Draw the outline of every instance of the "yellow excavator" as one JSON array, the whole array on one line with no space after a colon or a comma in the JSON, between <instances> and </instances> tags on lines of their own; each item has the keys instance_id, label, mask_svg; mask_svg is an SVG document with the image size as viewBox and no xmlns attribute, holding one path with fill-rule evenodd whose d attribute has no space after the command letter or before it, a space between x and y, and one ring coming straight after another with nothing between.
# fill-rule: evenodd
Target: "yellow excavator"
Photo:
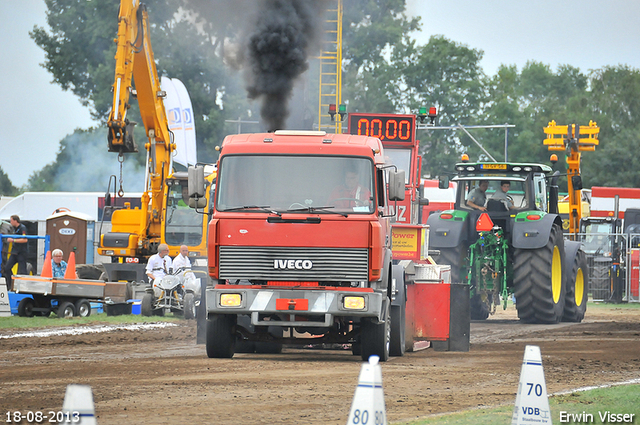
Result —
<instances>
[{"instance_id":1,"label":"yellow excavator","mask_svg":"<svg viewBox=\"0 0 640 425\"><path fill-rule=\"evenodd\" d=\"M175 172L173 163L176 147L164 103L166 93L162 90L149 37L149 25L147 7L138 0L122 0L119 13L115 74L113 89L113 106L108 119L108 151L117 153L121 165L125 154L139 151L133 139L133 127L137 124L126 118L132 99L137 99L143 125L148 139L144 146L146 153L146 167L144 189L139 207L132 207L130 203L121 202L121 206L113 207L109 189L106 198L106 210L111 209L111 230L100 235L98 254L112 258L110 263L104 264L105 270L104 280L115 281L146 281L144 266L150 256L156 253L159 243L168 243L171 257L177 255L181 245L188 245L193 266L196 259L206 257L206 240L207 212L211 210L209 202L216 176L215 169L205 171L205 196L197 200L189 197L187 172ZM119 197L123 196L121 171ZM190 203L199 205L199 209L188 208Z\"/></svg>"}]
</instances>

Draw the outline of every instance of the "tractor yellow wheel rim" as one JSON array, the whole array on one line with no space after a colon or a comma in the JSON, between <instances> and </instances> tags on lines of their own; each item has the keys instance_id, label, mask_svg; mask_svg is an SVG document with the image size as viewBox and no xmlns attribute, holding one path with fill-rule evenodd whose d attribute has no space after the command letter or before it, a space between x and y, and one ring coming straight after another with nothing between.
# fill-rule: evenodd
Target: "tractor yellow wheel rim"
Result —
<instances>
[{"instance_id":1,"label":"tractor yellow wheel rim","mask_svg":"<svg viewBox=\"0 0 640 425\"><path fill-rule=\"evenodd\" d=\"M577 306L581 306L582 302L583 302L584 290L584 278L583 273L581 268L579 268L577 272L575 284L575 301Z\"/></svg>"},{"instance_id":2,"label":"tractor yellow wheel rim","mask_svg":"<svg viewBox=\"0 0 640 425\"><path fill-rule=\"evenodd\" d=\"M561 257L560 252L557 246L554 246L551 275L552 283L552 290L554 303L558 303L560 299L562 287L562 270Z\"/></svg>"}]
</instances>

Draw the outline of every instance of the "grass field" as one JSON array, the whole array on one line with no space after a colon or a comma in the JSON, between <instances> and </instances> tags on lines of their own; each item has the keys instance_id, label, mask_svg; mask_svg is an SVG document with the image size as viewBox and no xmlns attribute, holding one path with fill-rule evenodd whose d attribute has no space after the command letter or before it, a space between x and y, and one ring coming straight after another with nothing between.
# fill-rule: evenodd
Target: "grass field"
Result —
<instances>
[{"instance_id":1,"label":"grass field","mask_svg":"<svg viewBox=\"0 0 640 425\"><path fill-rule=\"evenodd\" d=\"M578 392L567 395L554 396L549 398L549 402L552 414L551 419L555 423L581 424L585 423L596 424L603 424L614 423L606 420L602 421L600 415L607 415L605 413L634 415L631 422L626 423L640 424L640 409L638 405L640 398L640 385L624 385ZM513 411L513 405L487 409L478 409L470 411L441 415L434 417L406 423L413 425L503 425L511 423L511 418ZM583 414L582 420L576 421L571 420L575 415ZM585 419L584 413L591 415Z\"/></svg>"},{"instance_id":2,"label":"grass field","mask_svg":"<svg viewBox=\"0 0 640 425\"><path fill-rule=\"evenodd\" d=\"M93 314L88 317L59 318L54 314L48 317L20 317L16 316L6 317L0 317L0 329L19 329L32 328L53 327L70 326L92 324L117 324L140 323L166 321L183 321L184 319L174 316L170 314L166 317L156 316L149 317L138 315L107 316L106 312L99 314Z\"/></svg>"}]
</instances>

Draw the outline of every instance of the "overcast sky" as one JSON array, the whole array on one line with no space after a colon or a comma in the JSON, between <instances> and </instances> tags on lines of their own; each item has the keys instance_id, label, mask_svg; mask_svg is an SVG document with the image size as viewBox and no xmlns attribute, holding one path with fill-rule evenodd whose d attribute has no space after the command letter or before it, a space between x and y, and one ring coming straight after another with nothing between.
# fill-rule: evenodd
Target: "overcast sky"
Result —
<instances>
[{"instance_id":1,"label":"overcast sky","mask_svg":"<svg viewBox=\"0 0 640 425\"><path fill-rule=\"evenodd\" d=\"M640 69L640 0L538 0L534 1L512 0L408 0L409 12L422 17L422 33L415 36L424 45L432 34L441 34L452 40L484 51L483 68L487 74L494 75L500 64L516 64L520 70L530 59L551 65L554 71L559 64L570 64L584 71L608 65L626 64ZM27 182L30 175L55 159L60 140L78 128L85 128L96 125L74 95L51 83L51 77L39 64L44 62L44 53L27 35L34 25L46 26L46 7L43 0L0 0L0 125L2 132L0 139L0 165L15 185L20 186Z\"/></svg>"}]
</instances>

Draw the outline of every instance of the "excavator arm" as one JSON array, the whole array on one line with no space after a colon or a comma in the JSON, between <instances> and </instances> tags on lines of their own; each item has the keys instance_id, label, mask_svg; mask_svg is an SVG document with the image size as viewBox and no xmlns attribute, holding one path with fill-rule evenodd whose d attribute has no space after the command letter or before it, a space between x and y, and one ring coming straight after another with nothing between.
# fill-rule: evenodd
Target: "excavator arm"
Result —
<instances>
[{"instance_id":1,"label":"excavator arm","mask_svg":"<svg viewBox=\"0 0 640 425\"><path fill-rule=\"evenodd\" d=\"M148 249L151 244L158 243L161 235L161 220L165 193L163 185L167 177L172 171L172 158L175 147L173 143L163 102L165 94L161 89L149 36L149 24L146 6L137 0L121 0L117 38L115 77L113 88L113 106L108 119L108 143L110 152L118 152L121 156L126 153L137 152L137 147L133 139L133 128L135 124L127 119L127 112L130 107L130 97L137 97L142 120L148 139L144 146L147 152L146 164L147 168L144 193L142 197L142 209L146 211L138 229L138 248Z\"/></svg>"},{"instance_id":2,"label":"excavator arm","mask_svg":"<svg viewBox=\"0 0 640 425\"><path fill-rule=\"evenodd\" d=\"M547 136L543 143L547 147L549 151L565 151L567 166L569 213L569 233L576 236L579 231L579 223L582 216L582 206L581 187L574 187L574 177L580 177L581 151L594 151L599 142L598 138L599 130L595 122L590 121L588 126L581 126L574 124L561 126L557 125L555 121L551 121L544 131Z\"/></svg>"}]
</instances>

